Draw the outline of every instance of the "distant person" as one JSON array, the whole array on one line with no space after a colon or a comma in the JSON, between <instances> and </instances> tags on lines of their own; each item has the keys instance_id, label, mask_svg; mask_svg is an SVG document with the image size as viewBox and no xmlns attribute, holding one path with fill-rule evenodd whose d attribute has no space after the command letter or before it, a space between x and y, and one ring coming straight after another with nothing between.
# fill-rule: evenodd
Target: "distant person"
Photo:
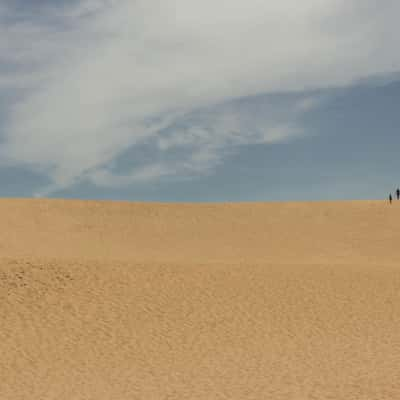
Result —
<instances>
[{"instance_id":1,"label":"distant person","mask_svg":"<svg viewBox=\"0 0 400 400\"><path fill-rule=\"evenodd\" d=\"M389 195L389 201L391 205L392 202L392 194Z\"/></svg>"},{"instance_id":2,"label":"distant person","mask_svg":"<svg viewBox=\"0 0 400 400\"><path fill-rule=\"evenodd\" d=\"M399 187L396 191L396 196L398 201L400 198L400 190Z\"/></svg>"}]
</instances>

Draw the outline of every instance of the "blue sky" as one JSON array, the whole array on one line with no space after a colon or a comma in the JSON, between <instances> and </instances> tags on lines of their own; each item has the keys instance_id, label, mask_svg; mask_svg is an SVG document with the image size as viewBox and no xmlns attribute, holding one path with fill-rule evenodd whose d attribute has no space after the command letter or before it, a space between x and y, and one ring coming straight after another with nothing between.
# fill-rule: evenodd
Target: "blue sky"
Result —
<instances>
[{"instance_id":1,"label":"blue sky","mask_svg":"<svg viewBox=\"0 0 400 400\"><path fill-rule=\"evenodd\" d=\"M118 199L146 201L261 201L383 198L400 183L399 165L400 134L400 55L396 46L400 31L396 18L400 13L400 2L391 0L377 1L306 0L296 5L293 1L229 0L210 1L181 0L159 1L95 0L85 1L13 0L0 3L0 195L6 197L48 197Z\"/></svg>"}]
</instances>

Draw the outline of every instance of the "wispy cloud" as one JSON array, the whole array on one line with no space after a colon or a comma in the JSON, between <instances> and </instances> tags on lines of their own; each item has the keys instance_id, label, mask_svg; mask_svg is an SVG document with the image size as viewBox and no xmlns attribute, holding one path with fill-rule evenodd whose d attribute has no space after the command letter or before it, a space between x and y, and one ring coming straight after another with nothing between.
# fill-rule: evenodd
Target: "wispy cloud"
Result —
<instances>
[{"instance_id":1,"label":"wispy cloud","mask_svg":"<svg viewBox=\"0 0 400 400\"><path fill-rule=\"evenodd\" d=\"M400 59L396 42L400 29L395 16L400 14L400 2L387 0L378 7L376 2L360 0L349 4L340 0L306 0L295 4L291 1L231 0L210 1L178 0L165 2L149 0L130 1L126 0L78 1L60 3L43 2L40 14L3 6L0 11L0 85L5 90L21 89L23 94L10 108L9 116L2 127L3 134L0 155L3 163L27 165L49 176L54 183L44 193L67 187L84 178L100 185L123 185L173 174L202 173L219 164L228 148L243 144L269 143L286 140L302 133L297 121L298 115L308 111L319 103L315 98L301 99L286 110L267 105L261 110L255 106L252 111L245 107L225 108L234 99L264 93L303 90L322 87L345 85L363 77L388 73L400 69ZM154 149L154 162L123 172L112 171L110 164L122 151L151 142ZM159 154L173 151L176 159L165 162ZM205 113L204 109L215 109L214 113Z\"/></svg>"}]
</instances>

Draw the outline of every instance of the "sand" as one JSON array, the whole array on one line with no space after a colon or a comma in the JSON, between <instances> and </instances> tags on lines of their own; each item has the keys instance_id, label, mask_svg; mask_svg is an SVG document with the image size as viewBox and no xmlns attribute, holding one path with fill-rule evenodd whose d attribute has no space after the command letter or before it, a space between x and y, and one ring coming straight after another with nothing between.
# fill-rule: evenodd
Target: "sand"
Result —
<instances>
[{"instance_id":1,"label":"sand","mask_svg":"<svg viewBox=\"0 0 400 400\"><path fill-rule=\"evenodd\" d=\"M176 204L7 199L0 202L0 399L15 400L205 399L297 399L398 399L400 394L400 202L389 205L379 201L306 203Z\"/></svg>"}]
</instances>

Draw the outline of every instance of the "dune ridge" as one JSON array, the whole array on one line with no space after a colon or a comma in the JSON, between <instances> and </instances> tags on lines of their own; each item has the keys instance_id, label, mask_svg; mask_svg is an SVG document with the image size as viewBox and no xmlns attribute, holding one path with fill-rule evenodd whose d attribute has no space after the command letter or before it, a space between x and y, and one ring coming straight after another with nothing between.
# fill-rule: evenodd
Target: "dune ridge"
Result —
<instances>
[{"instance_id":1,"label":"dune ridge","mask_svg":"<svg viewBox=\"0 0 400 400\"><path fill-rule=\"evenodd\" d=\"M69 200L0 200L0 212L3 229L0 234L0 247L3 256L73 258L156 262L177 261L186 262L190 260L232 262L240 261L305 262L319 261L346 262L350 256L353 260L381 263L397 262L400 254L395 250L400 239L400 231L397 226L400 216L400 208L380 201L342 202L266 203L188 204L110 202Z\"/></svg>"},{"instance_id":2,"label":"dune ridge","mask_svg":"<svg viewBox=\"0 0 400 400\"><path fill-rule=\"evenodd\" d=\"M2 199L0 207L0 399L257 399L400 399L400 228L400 204L375 201L272 203L181 204L32 199Z\"/></svg>"}]
</instances>

